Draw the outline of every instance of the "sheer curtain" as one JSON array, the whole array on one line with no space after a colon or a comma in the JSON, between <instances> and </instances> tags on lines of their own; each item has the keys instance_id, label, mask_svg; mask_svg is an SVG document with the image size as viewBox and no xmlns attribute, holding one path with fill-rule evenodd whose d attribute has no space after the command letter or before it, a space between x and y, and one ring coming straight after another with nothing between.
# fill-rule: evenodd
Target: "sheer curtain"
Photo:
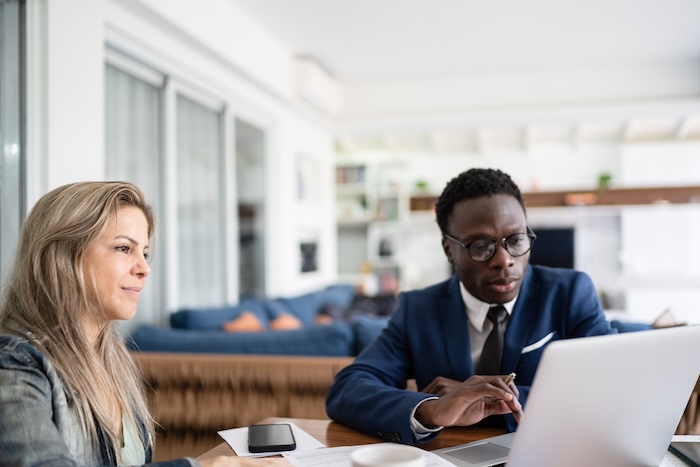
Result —
<instances>
[{"instance_id":1,"label":"sheer curtain","mask_svg":"<svg viewBox=\"0 0 700 467\"><path fill-rule=\"evenodd\" d=\"M162 204L160 199L162 166L162 102L163 96L161 87L149 83L110 65L106 65L105 100L105 125L106 179L111 180L122 180L134 183L145 193L148 201L153 207L158 219ZM156 227L156 237L153 241L152 249L153 257L152 271L140 300L136 317L129 323L130 327L140 323L154 323L163 322L164 314L161 297L164 285L164 250L158 247L161 227L160 222Z\"/></svg>"},{"instance_id":2,"label":"sheer curtain","mask_svg":"<svg viewBox=\"0 0 700 467\"><path fill-rule=\"evenodd\" d=\"M178 263L178 300L180 307L221 305L225 300L225 281L226 275L223 236L224 199L222 185L222 139L221 114L179 94L177 100L177 221L175 227L177 231Z\"/></svg>"}]
</instances>

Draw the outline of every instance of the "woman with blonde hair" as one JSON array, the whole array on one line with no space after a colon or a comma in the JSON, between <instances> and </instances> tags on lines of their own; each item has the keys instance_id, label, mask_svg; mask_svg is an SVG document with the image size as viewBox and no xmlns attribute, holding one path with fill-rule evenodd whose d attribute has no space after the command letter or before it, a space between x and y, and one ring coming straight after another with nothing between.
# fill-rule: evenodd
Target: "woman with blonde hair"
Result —
<instances>
[{"instance_id":1,"label":"woman with blonde hair","mask_svg":"<svg viewBox=\"0 0 700 467\"><path fill-rule=\"evenodd\" d=\"M23 225L14 261L5 284L0 310L0 465L89 465L141 465L151 461L154 437L154 427L141 378L117 328L117 321L133 319L141 291L149 274L149 243L155 227L154 213L137 187L127 182L83 182L62 186L48 193L37 202ZM224 456L201 463L190 457L157 464L163 466L228 466L272 464L285 461L281 459L250 460Z\"/></svg>"}]
</instances>

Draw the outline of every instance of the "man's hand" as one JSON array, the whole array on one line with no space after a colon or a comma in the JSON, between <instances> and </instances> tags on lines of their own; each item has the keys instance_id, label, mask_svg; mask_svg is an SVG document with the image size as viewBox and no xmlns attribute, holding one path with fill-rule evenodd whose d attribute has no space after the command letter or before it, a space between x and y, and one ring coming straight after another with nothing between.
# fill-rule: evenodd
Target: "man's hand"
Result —
<instances>
[{"instance_id":1,"label":"man's hand","mask_svg":"<svg viewBox=\"0 0 700 467\"><path fill-rule=\"evenodd\" d=\"M462 383L462 382L444 377L438 376L427 386L424 388L422 392L434 394L440 397L444 395L453 390Z\"/></svg>"},{"instance_id":2,"label":"man's hand","mask_svg":"<svg viewBox=\"0 0 700 467\"><path fill-rule=\"evenodd\" d=\"M516 421L520 421L522 407L518 400L519 393L514 383L506 384L504 380L505 376L483 376L475 375L463 382L441 377L436 378L422 391L438 395L440 399L424 401L418 408L415 414L416 419L425 426L466 426L474 424L491 415L513 413Z\"/></svg>"}]
</instances>

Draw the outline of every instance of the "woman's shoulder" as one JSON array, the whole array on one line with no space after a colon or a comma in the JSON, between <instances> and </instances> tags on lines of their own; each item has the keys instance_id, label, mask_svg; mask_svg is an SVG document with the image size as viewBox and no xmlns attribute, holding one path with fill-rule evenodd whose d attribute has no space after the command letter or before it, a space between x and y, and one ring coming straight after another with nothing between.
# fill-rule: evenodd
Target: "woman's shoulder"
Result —
<instances>
[{"instance_id":1,"label":"woman's shoulder","mask_svg":"<svg viewBox=\"0 0 700 467\"><path fill-rule=\"evenodd\" d=\"M26 366L45 367L48 361L41 351L34 346L27 338L11 334L4 333L0 335L0 366L4 368L16 366Z\"/></svg>"}]
</instances>

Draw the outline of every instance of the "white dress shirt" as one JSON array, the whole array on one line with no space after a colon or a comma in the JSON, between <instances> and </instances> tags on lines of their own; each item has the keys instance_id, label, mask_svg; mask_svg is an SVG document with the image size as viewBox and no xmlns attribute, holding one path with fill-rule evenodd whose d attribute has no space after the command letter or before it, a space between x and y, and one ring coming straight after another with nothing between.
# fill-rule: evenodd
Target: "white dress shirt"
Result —
<instances>
[{"instance_id":1,"label":"white dress shirt","mask_svg":"<svg viewBox=\"0 0 700 467\"><path fill-rule=\"evenodd\" d=\"M468 322L468 332L470 344L470 351L474 370L477 368L486 339L493 328L493 323L487 319L488 310L492 305L476 298L468 292L460 280L460 290L466 313ZM415 413L419 405L428 400L438 399L436 397L423 399L413 410L411 414L411 426L417 439L421 439L434 432L441 431L444 427L427 428L415 419ZM517 295L514 299L501 305L507 310L506 325L509 319L514 305L517 299Z\"/></svg>"},{"instance_id":2,"label":"white dress shirt","mask_svg":"<svg viewBox=\"0 0 700 467\"><path fill-rule=\"evenodd\" d=\"M479 363L484 344L489 334L493 328L493 323L487 317L489 308L496 304L490 304L482 301L476 298L468 292L460 281L460 291L464 303L468 321L468 330L473 368L476 369ZM505 319L506 325L511 315L512 310L517 299L517 295L514 299L509 302L500 304L506 308L507 314Z\"/></svg>"}]
</instances>

